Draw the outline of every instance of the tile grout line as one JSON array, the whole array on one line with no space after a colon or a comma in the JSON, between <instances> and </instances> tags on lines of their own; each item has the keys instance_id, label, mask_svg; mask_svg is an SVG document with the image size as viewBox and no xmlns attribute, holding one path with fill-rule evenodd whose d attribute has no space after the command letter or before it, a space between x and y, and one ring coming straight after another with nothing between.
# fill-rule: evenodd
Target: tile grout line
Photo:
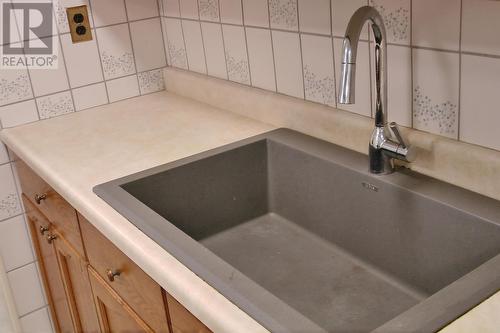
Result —
<instances>
[{"instance_id":1,"label":"tile grout line","mask_svg":"<svg viewBox=\"0 0 500 333\"><path fill-rule=\"evenodd\" d=\"M99 56L99 62L103 79L104 84L106 93L107 101L108 105L111 101L109 95L108 87L106 78L105 76L104 67L102 63L101 52L99 45L99 43L97 33L97 28L92 29L94 30L96 46ZM93 17L92 1L95 1L93 0L88 0L89 5L89 9Z\"/></svg>"},{"instance_id":2,"label":"tile grout line","mask_svg":"<svg viewBox=\"0 0 500 333\"><path fill-rule=\"evenodd\" d=\"M126 0L123 0L123 4L125 9L125 15L127 22L128 31L131 48L132 50L134 67L136 78L137 83L138 85L138 89L139 95L142 95L141 87L139 79L135 49L133 43L131 30L130 21L129 23L128 9L126 4ZM161 21L160 24L161 26Z\"/></svg>"},{"instance_id":3,"label":"tile grout line","mask_svg":"<svg viewBox=\"0 0 500 333\"><path fill-rule=\"evenodd\" d=\"M462 85L462 40L463 8L463 0L460 0L460 7L459 30L459 52L458 57L459 55L458 82L458 98L457 123L457 135L456 139L461 142L461 109L462 105L461 101Z\"/></svg>"},{"instance_id":4,"label":"tile grout line","mask_svg":"<svg viewBox=\"0 0 500 333\"><path fill-rule=\"evenodd\" d=\"M306 94L305 82L304 65L304 61L303 56L304 52L303 51L302 40L302 36L300 27L299 8L299 1L295 0L297 5L296 11L297 19L297 26L299 42L300 51L301 63L302 81L303 99L307 101Z\"/></svg>"},{"instance_id":5,"label":"tile grout line","mask_svg":"<svg viewBox=\"0 0 500 333\"><path fill-rule=\"evenodd\" d=\"M168 41L165 41L165 35L169 36L166 30L166 23L164 23L164 18L161 14L163 13L164 15L164 8L163 3L160 7L160 2L164 1L162 0L157 0L158 12L160 13L160 17L159 16L160 21L160 25L162 38L165 61L167 66L170 66L170 60L168 54L167 56L167 51L166 47L168 47Z\"/></svg>"},{"instance_id":6,"label":"tile grout line","mask_svg":"<svg viewBox=\"0 0 500 333\"><path fill-rule=\"evenodd\" d=\"M334 39L333 37L329 37L331 44L332 53L333 75L333 81L334 79L333 85L334 107L336 108L338 107L337 102L337 75L335 65L335 52ZM333 7L332 4L332 0L329 0L329 23L330 35L333 35L333 27L332 29L333 23L332 11Z\"/></svg>"},{"instance_id":7,"label":"tile grout line","mask_svg":"<svg viewBox=\"0 0 500 333\"><path fill-rule=\"evenodd\" d=\"M200 18L197 23L198 23L200 31L202 45L204 58L205 66L205 74L208 75L208 65L206 53L205 43L201 23L201 17L199 12L200 10L200 4L199 2L200 0L197 1L198 10L198 14ZM220 17L220 12L219 15Z\"/></svg>"},{"instance_id":8,"label":"tile grout line","mask_svg":"<svg viewBox=\"0 0 500 333\"><path fill-rule=\"evenodd\" d=\"M275 92L278 92L278 81L276 67L276 59L275 55L274 46L273 32L271 28L271 20L270 9L269 0L266 1L268 12L268 20L269 28L263 28L267 30L268 30L270 35L271 41L271 47L273 59L274 80L275 82Z\"/></svg>"},{"instance_id":9,"label":"tile grout line","mask_svg":"<svg viewBox=\"0 0 500 333\"><path fill-rule=\"evenodd\" d=\"M178 0L179 4L179 5L180 25L184 48L185 57L186 61L187 69L190 70L188 54L187 56L187 50L184 32L183 25L182 11L181 6L181 0ZM198 17L199 15L199 6L198 8ZM198 1L200 0L196 0L198 5Z\"/></svg>"},{"instance_id":10,"label":"tile grout line","mask_svg":"<svg viewBox=\"0 0 500 333\"><path fill-rule=\"evenodd\" d=\"M245 44L247 61L248 70L249 80L249 85L253 87L252 77L251 72L251 67L249 53L248 48L247 33L245 25L245 22L243 8L243 2L244 1L240 0L241 8L242 22L242 26L245 40Z\"/></svg>"}]
</instances>

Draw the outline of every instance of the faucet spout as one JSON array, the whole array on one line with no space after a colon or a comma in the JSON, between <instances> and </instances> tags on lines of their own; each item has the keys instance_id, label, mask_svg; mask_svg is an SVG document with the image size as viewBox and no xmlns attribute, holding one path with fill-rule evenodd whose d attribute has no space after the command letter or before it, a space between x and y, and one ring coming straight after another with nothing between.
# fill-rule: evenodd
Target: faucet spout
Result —
<instances>
[{"instance_id":1,"label":"faucet spout","mask_svg":"<svg viewBox=\"0 0 500 333\"><path fill-rule=\"evenodd\" d=\"M387 66L386 43L386 30L381 16L376 9L370 6L362 6L354 13L348 24L342 48L341 72L338 98L339 104L351 104L355 102L355 79L357 50L361 32L366 22L370 22L374 37L375 87L376 98L374 119L375 125L369 144L370 172L378 174L386 174L394 171L394 159L410 162L415 156L413 147L405 145L395 123L390 126L396 136L396 140L391 138L391 132L387 124Z\"/></svg>"}]
</instances>

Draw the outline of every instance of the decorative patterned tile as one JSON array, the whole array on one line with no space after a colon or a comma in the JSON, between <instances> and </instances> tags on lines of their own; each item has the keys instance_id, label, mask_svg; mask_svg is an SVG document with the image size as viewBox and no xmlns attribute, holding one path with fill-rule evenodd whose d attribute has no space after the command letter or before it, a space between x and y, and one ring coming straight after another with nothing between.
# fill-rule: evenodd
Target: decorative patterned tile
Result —
<instances>
[{"instance_id":1,"label":"decorative patterned tile","mask_svg":"<svg viewBox=\"0 0 500 333\"><path fill-rule=\"evenodd\" d=\"M288 30L298 30L298 23L297 0L269 0L269 10L270 14L271 28L274 28Z\"/></svg>"},{"instance_id":2,"label":"decorative patterned tile","mask_svg":"<svg viewBox=\"0 0 500 333\"><path fill-rule=\"evenodd\" d=\"M247 52L245 40L245 33L243 27L228 25L222 25L223 34L225 45L225 56L229 80L245 84L251 84L248 60L247 57Z\"/></svg>"},{"instance_id":3,"label":"decorative patterned tile","mask_svg":"<svg viewBox=\"0 0 500 333\"><path fill-rule=\"evenodd\" d=\"M285 32L279 31L272 31L273 47L275 57L275 61L277 88L278 92L300 98L304 98L304 91L302 69L302 64L300 48L300 42L298 33Z\"/></svg>"},{"instance_id":4,"label":"decorative patterned tile","mask_svg":"<svg viewBox=\"0 0 500 333\"><path fill-rule=\"evenodd\" d=\"M268 0L243 0L243 8L245 25L248 26L269 27L269 17Z\"/></svg>"},{"instance_id":5,"label":"decorative patterned tile","mask_svg":"<svg viewBox=\"0 0 500 333\"><path fill-rule=\"evenodd\" d=\"M166 62L165 53L163 47L163 37L159 18L154 18L145 20L137 21L130 23L130 29L136 64L138 73L139 72L155 69L166 66Z\"/></svg>"},{"instance_id":6,"label":"decorative patterned tile","mask_svg":"<svg viewBox=\"0 0 500 333\"><path fill-rule=\"evenodd\" d=\"M220 20L219 11L219 4L218 0L199 0L199 11L200 19L208 21L218 22Z\"/></svg>"},{"instance_id":7,"label":"decorative patterned tile","mask_svg":"<svg viewBox=\"0 0 500 333\"><path fill-rule=\"evenodd\" d=\"M225 23L241 25L243 24L242 0L220 0L221 22Z\"/></svg>"},{"instance_id":8,"label":"decorative patterned tile","mask_svg":"<svg viewBox=\"0 0 500 333\"><path fill-rule=\"evenodd\" d=\"M378 10L382 17L387 31L388 42L393 43L408 45L410 44L410 0L371 0L371 4Z\"/></svg>"},{"instance_id":9,"label":"decorative patterned tile","mask_svg":"<svg viewBox=\"0 0 500 333\"><path fill-rule=\"evenodd\" d=\"M299 0L298 3L299 15L300 27L300 31L307 32L331 35L330 12L330 0Z\"/></svg>"},{"instance_id":10,"label":"decorative patterned tile","mask_svg":"<svg viewBox=\"0 0 500 333\"><path fill-rule=\"evenodd\" d=\"M207 73L210 75L221 78L228 79L225 59L225 54L222 33L222 29L220 24L202 22L201 26L204 43L206 60L207 64Z\"/></svg>"},{"instance_id":11,"label":"decorative patterned tile","mask_svg":"<svg viewBox=\"0 0 500 333\"><path fill-rule=\"evenodd\" d=\"M412 45L421 46L449 50L459 50L460 28L460 14L461 0L420 0L412 2Z\"/></svg>"},{"instance_id":12,"label":"decorative patterned tile","mask_svg":"<svg viewBox=\"0 0 500 333\"><path fill-rule=\"evenodd\" d=\"M138 76L139 82L139 86L141 94L146 94L155 92L160 91L165 89L165 84L163 74L163 70L161 69L151 71L139 73Z\"/></svg>"},{"instance_id":13,"label":"decorative patterned tile","mask_svg":"<svg viewBox=\"0 0 500 333\"><path fill-rule=\"evenodd\" d=\"M335 83L333 58L332 39L329 37L325 37L301 34L302 42L305 97L308 100L332 106L336 106L335 95Z\"/></svg>"},{"instance_id":14,"label":"decorative patterned tile","mask_svg":"<svg viewBox=\"0 0 500 333\"><path fill-rule=\"evenodd\" d=\"M105 79L107 80L125 76L135 73L134 55L133 54L128 24L122 24L96 29L96 35L99 41L101 61Z\"/></svg>"},{"instance_id":15,"label":"decorative patterned tile","mask_svg":"<svg viewBox=\"0 0 500 333\"><path fill-rule=\"evenodd\" d=\"M189 67L190 70L201 73L206 74L207 72L205 60L205 54L203 46L203 42L201 32L200 22L187 20L182 20L182 26L184 34L186 49Z\"/></svg>"},{"instance_id":16,"label":"decorative patterned tile","mask_svg":"<svg viewBox=\"0 0 500 333\"><path fill-rule=\"evenodd\" d=\"M167 37L167 45L169 61L171 66L184 69L188 69L187 57L181 23L181 20L177 19L173 19L167 18L165 22Z\"/></svg>"},{"instance_id":17,"label":"decorative patterned tile","mask_svg":"<svg viewBox=\"0 0 500 333\"><path fill-rule=\"evenodd\" d=\"M446 136L453 138L457 138L458 126L459 58L458 54L445 52L420 49L413 49L413 113L414 127L418 129Z\"/></svg>"},{"instance_id":18,"label":"decorative patterned tile","mask_svg":"<svg viewBox=\"0 0 500 333\"><path fill-rule=\"evenodd\" d=\"M0 121L3 127L4 128L13 127L36 121L40 120L39 119L35 102L33 99L27 101L13 104L2 107L0 107Z\"/></svg>"},{"instance_id":19,"label":"decorative patterned tile","mask_svg":"<svg viewBox=\"0 0 500 333\"><path fill-rule=\"evenodd\" d=\"M31 87L29 78L28 73L26 69L20 70L0 70L0 106L16 102L25 100L33 97L33 93Z\"/></svg>"},{"instance_id":20,"label":"decorative patterned tile","mask_svg":"<svg viewBox=\"0 0 500 333\"><path fill-rule=\"evenodd\" d=\"M4 220L11 217L18 215L22 212L20 201L17 192L16 185L14 181L13 175L10 164L4 164L0 166L0 184L3 186L0 186L0 220Z\"/></svg>"},{"instance_id":21,"label":"decorative patterned tile","mask_svg":"<svg viewBox=\"0 0 500 333\"><path fill-rule=\"evenodd\" d=\"M499 79L500 75L500 59L468 55L462 55L461 99L460 122L460 140L476 144L498 150L500 150L500 132L498 127L500 123L499 100L500 83Z\"/></svg>"},{"instance_id":22,"label":"decorative patterned tile","mask_svg":"<svg viewBox=\"0 0 500 333\"><path fill-rule=\"evenodd\" d=\"M38 98L36 100L41 120L42 119L46 119L54 117L73 112L75 111L72 97L70 91L65 92Z\"/></svg>"},{"instance_id":23,"label":"decorative patterned tile","mask_svg":"<svg viewBox=\"0 0 500 333\"><path fill-rule=\"evenodd\" d=\"M271 37L271 33L269 29L251 28L246 27L246 31L249 57L249 61L252 80L252 85L256 87L273 91L276 91L276 85L274 69L274 61Z\"/></svg>"}]
</instances>

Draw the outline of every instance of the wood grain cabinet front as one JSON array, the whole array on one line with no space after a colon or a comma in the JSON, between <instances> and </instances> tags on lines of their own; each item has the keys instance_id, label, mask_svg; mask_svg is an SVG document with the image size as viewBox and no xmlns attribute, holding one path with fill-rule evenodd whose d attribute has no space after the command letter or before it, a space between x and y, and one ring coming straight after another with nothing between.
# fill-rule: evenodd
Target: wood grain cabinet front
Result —
<instances>
[{"instance_id":1,"label":"wood grain cabinet front","mask_svg":"<svg viewBox=\"0 0 500 333\"><path fill-rule=\"evenodd\" d=\"M15 163L23 192L22 196L31 233L41 270L42 277L48 300L56 332L67 333L149 332L168 333L206 333L211 331L178 302L113 244L21 160L17 159Z\"/></svg>"}]
</instances>

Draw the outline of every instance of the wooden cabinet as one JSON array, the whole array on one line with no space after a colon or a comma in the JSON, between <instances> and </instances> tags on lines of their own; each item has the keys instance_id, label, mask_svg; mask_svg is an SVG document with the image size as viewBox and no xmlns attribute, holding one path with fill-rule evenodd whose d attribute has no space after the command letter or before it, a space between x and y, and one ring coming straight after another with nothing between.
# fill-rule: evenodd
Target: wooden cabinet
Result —
<instances>
[{"instance_id":1,"label":"wooden cabinet","mask_svg":"<svg viewBox=\"0 0 500 333\"><path fill-rule=\"evenodd\" d=\"M22 161L17 161L16 165L23 193L23 199L34 245L41 268L43 280L55 326L57 332L148 332L171 333L203 333L211 331L162 288L114 245Z\"/></svg>"}]
</instances>

